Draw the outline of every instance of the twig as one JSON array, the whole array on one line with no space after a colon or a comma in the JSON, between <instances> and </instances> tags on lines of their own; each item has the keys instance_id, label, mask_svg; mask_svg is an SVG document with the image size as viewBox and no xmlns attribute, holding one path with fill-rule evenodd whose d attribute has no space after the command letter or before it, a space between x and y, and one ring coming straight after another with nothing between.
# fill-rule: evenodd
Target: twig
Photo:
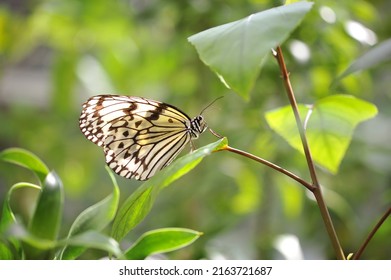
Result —
<instances>
[{"instance_id":1,"label":"twig","mask_svg":"<svg viewBox=\"0 0 391 280\"><path fill-rule=\"evenodd\" d=\"M391 213L391 206L383 215L369 234L362 245L357 252L353 257L352 259L354 260L358 260L361 256L367 245L377 231L385 221Z\"/></svg>"},{"instance_id":2,"label":"twig","mask_svg":"<svg viewBox=\"0 0 391 280\"><path fill-rule=\"evenodd\" d=\"M273 54L277 60L280 68L288 98L290 102L295 118L301 139L303 147L304 152L312 181L313 193L316 199L318 205L330 239L332 243L335 252L338 259L345 259L344 253L340 244L335 230L328 210L323 198L320 185L316 174L315 165L313 160L305 133L305 129L301 120L299 112L293 90L292 86L289 79L289 73L287 70L281 48L278 46L276 51Z\"/></svg>"},{"instance_id":3,"label":"twig","mask_svg":"<svg viewBox=\"0 0 391 280\"><path fill-rule=\"evenodd\" d=\"M287 170L277 165L266 160L249 153L244 151L233 148L229 146L225 146L222 150L224 150L238 154L246 157L256 161L265 165L272 168L273 169L288 176L294 180L301 184L312 192L314 191L314 187L309 183L303 179Z\"/></svg>"}]
</instances>

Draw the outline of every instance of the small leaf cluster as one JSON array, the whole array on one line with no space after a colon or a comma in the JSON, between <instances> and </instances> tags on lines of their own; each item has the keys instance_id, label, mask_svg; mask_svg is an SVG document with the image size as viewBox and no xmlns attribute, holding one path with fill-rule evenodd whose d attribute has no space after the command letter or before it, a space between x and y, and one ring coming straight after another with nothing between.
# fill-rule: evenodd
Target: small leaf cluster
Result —
<instances>
[{"instance_id":1,"label":"small leaf cluster","mask_svg":"<svg viewBox=\"0 0 391 280\"><path fill-rule=\"evenodd\" d=\"M144 219L149 212L159 191L195 167L204 157L225 145L227 141L223 139L202 148L193 153L183 157L171 165L155 178L145 183L127 199L123 205L118 209L120 194L119 188L112 172L107 168L113 184L113 192L100 201L81 212L74 221L65 237L59 237L64 204L63 183L54 170L50 171L41 159L32 153L21 148L11 148L4 150L0 153L0 160L21 166L33 172L38 179L39 184L20 182L13 185L7 193L0 218L0 259L77 259L88 249L98 249L107 252L108 257L124 259L143 259L151 255L179 249L194 242L202 233L194 230L182 228L164 228L152 230L144 233L126 249L121 249L120 242L132 229ZM33 214L28 222L21 221L12 209L11 200L12 195L17 191L26 188L35 189L39 194ZM111 222L113 226L110 235L106 234L104 230Z\"/></svg>"}]
</instances>

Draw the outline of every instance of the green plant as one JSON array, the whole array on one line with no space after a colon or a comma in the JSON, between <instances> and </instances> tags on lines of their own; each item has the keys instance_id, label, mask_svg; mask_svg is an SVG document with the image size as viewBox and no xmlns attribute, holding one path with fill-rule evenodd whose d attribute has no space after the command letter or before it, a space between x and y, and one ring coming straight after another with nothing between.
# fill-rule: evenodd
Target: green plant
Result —
<instances>
[{"instance_id":1,"label":"green plant","mask_svg":"<svg viewBox=\"0 0 391 280\"><path fill-rule=\"evenodd\" d=\"M247 100L260 70L260 66L272 52L278 62L290 105L266 112L265 116L269 126L295 149L304 153L311 180L307 180L273 163L247 152L229 146L226 138L217 141L177 160L171 165L142 185L117 210L119 198L119 189L113 175L109 172L113 182L113 192L103 200L83 211L74 222L65 238L58 237L63 202L61 181L56 174L52 172L35 156L24 150L14 149L5 150L1 154L1 159L24 166L31 170L38 176L40 184L22 183L15 184L8 192L4 203L0 226L1 241L0 246L1 258L44 258L75 259L87 248L99 248L118 258L139 259L154 253L172 250L188 244L198 238L201 233L190 230L170 228L151 231L143 234L135 244L125 250L120 249L119 242L143 220L151 209L160 191L197 165L203 157L217 151L227 151L241 155L266 165L291 178L309 190L317 200L317 204L337 258L343 259L347 257L340 243L321 191L321 187L315 162L333 174L337 173L340 163L346 152L355 128L359 123L375 116L377 112L375 105L355 97L330 90L330 96L320 98L311 105L297 104L280 45L285 41L311 8L312 3L303 2L273 9L252 15L242 20L216 27L190 37L189 40L196 48L202 61L212 69L225 84ZM30 222L26 225L15 218L9 203L10 198L14 191L21 188L31 188L39 190L40 194L35 211ZM372 51L381 55L374 56L364 56L356 61L346 73L335 79L335 84L347 75L374 65L386 58L390 48L385 44L380 50L375 47ZM390 214L389 207L370 235L375 232ZM358 259L370 237L366 241L353 257ZM110 234L105 234L104 230L113 221Z\"/></svg>"},{"instance_id":2,"label":"green plant","mask_svg":"<svg viewBox=\"0 0 391 280\"><path fill-rule=\"evenodd\" d=\"M281 136L294 148L304 154L307 163L311 181L307 181L292 173L272 163L246 152L227 146L222 149L254 160L270 167L293 179L308 189L315 197L326 229L337 259L347 259L340 243L325 201L322 194L322 189L317 173L315 162L332 173L336 174L341 161L349 145L355 127L361 122L374 117L377 113L377 108L372 104L349 95L341 95L336 93L318 100L313 104L309 105L297 103L280 44L311 8L312 2L300 2L289 5L276 8L250 16L244 19L213 28L192 36L188 39L196 48L203 62L211 68L217 74L227 87L231 88L246 99L259 73L259 61L264 61L271 49L278 63L283 81L290 105L270 111L265 114L266 119L271 128ZM387 58L390 51L389 43L385 42L376 49L365 55L348 68L337 80L342 78L356 71L370 67ZM390 214L391 208L387 208L375 230L380 226ZM358 259L364 247L372 236L373 231L369 238L352 258Z\"/></svg>"},{"instance_id":3,"label":"green plant","mask_svg":"<svg viewBox=\"0 0 391 280\"><path fill-rule=\"evenodd\" d=\"M94 248L106 251L117 258L130 259L142 259L152 254L174 250L192 243L200 236L201 232L180 228L166 228L154 230L145 233L126 250L121 251L118 241L146 216L159 190L191 169L206 155L221 145L220 140L219 142L200 149L195 153L183 158L165 170L164 174L146 183L128 199L118 213L112 232L114 239L103 232L105 228L113 219L117 212L119 196L119 189L112 173L108 170L114 186L113 192L104 199L83 211L75 220L66 238L59 238L58 234L61 222L63 203L63 187L60 179L54 171L50 171L41 160L33 154L23 149L13 148L5 150L0 153L1 160L22 166L34 172L39 179L40 185L23 182L18 183L11 187L4 202L0 225L1 242L0 249L0 259L74 259L78 257L88 248ZM34 213L27 225L16 219L10 204L10 198L15 191L24 188L33 188L40 192Z\"/></svg>"}]
</instances>

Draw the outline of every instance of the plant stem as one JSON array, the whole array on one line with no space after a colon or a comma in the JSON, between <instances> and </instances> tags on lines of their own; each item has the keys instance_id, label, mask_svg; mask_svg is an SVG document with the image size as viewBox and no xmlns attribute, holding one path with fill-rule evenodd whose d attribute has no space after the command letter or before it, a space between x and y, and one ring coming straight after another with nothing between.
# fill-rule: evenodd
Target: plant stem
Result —
<instances>
[{"instance_id":1,"label":"plant stem","mask_svg":"<svg viewBox=\"0 0 391 280\"><path fill-rule=\"evenodd\" d=\"M367 245L377 231L384 222L388 217L391 213L391 206L383 215L381 218L369 234L365 241L354 256L353 255L353 260L358 260L361 256L362 253L365 249Z\"/></svg>"},{"instance_id":2,"label":"plant stem","mask_svg":"<svg viewBox=\"0 0 391 280\"><path fill-rule=\"evenodd\" d=\"M318 178L317 177L314 164L305 133L305 130L302 122L300 116L293 90L290 81L289 77L289 73L287 70L281 48L278 45L275 56L277 60L280 67L282 76L283 76L284 84L295 118L303 146L303 148L312 181L314 186L317 187L319 186Z\"/></svg>"},{"instance_id":3,"label":"plant stem","mask_svg":"<svg viewBox=\"0 0 391 280\"><path fill-rule=\"evenodd\" d=\"M335 252L338 259L345 259L344 253L340 244L335 230L327 207L323 198L320 185L318 180L314 162L312 157L306 136L305 129L301 120L297 104L289 77L289 73L287 70L281 48L278 46L276 51L273 54L277 60L280 68L288 98L293 111L301 139L303 147L304 152L312 181L313 193L315 197L321 213L322 218L325 224L328 234L333 246Z\"/></svg>"},{"instance_id":4,"label":"plant stem","mask_svg":"<svg viewBox=\"0 0 391 280\"><path fill-rule=\"evenodd\" d=\"M274 169L277 171L282 173L288 176L301 184L305 187L312 192L314 191L314 186L309 183L298 176L283 168L277 165L266 160L249 153L244 151L233 148L229 146L225 146L222 150L224 150L238 154L246 157L256 161Z\"/></svg>"}]
</instances>

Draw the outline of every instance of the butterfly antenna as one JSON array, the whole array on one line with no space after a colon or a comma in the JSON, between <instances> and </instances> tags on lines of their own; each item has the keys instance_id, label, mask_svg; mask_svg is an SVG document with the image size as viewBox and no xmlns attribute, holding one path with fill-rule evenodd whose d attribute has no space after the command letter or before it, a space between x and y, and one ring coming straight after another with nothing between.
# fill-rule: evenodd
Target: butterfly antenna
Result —
<instances>
[{"instance_id":1,"label":"butterfly antenna","mask_svg":"<svg viewBox=\"0 0 391 280\"><path fill-rule=\"evenodd\" d=\"M221 96L215 99L209 104L201 111L200 115L202 115L204 111L212 105L218 100L224 97L225 96Z\"/></svg>"},{"instance_id":2,"label":"butterfly antenna","mask_svg":"<svg viewBox=\"0 0 391 280\"><path fill-rule=\"evenodd\" d=\"M224 97L225 96L221 96L215 99L209 104L201 111L200 115L202 115L203 112L212 105L218 100ZM216 132L214 131L210 128L208 128L211 133L216 137L221 139L222 138L224 137L222 136Z\"/></svg>"}]
</instances>

